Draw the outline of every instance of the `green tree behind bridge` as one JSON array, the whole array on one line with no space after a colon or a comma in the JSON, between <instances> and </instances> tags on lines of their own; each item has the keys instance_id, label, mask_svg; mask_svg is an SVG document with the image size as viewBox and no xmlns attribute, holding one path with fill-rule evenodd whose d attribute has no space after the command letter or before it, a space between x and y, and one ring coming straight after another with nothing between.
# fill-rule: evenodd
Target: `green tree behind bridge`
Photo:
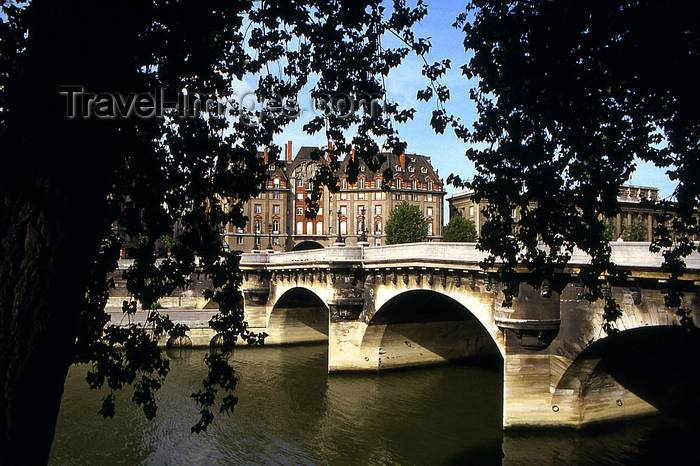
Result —
<instances>
[{"instance_id":1,"label":"green tree behind bridge","mask_svg":"<svg viewBox=\"0 0 700 466\"><path fill-rule=\"evenodd\" d=\"M451 218L446 227L443 237L444 241L449 242L473 242L477 240L477 235L475 223L458 215L457 215Z\"/></svg>"},{"instance_id":2,"label":"green tree behind bridge","mask_svg":"<svg viewBox=\"0 0 700 466\"><path fill-rule=\"evenodd\" d=\"M427 238L429 226L419 207L415 205L411 205L404 201L396 207L390 213L385 227L387 244L395 244L419 242L423 241Z\"/></svg>"}]
</instances>

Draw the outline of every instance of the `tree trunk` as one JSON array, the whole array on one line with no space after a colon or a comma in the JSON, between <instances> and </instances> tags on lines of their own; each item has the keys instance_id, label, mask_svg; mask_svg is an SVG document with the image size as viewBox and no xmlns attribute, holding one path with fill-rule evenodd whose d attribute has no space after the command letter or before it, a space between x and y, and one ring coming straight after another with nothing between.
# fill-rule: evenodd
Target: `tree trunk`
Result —
<instances>
[{"instance_id":1,"label":"tree trunk","mask_svg":"<svg viewBox=\"0 0 700 466\"><path fill-rule=\"evenodd\" d=\"M114 52L121 44L118 32L129 25L110 16L90 2L75 4L35 0L28 5L24 18L29 30L25 51L17 62L8 67L11 73L4 83L0 139L0 464L38 464L47 463L67 371L73 358L78 321L101 240L109 230L110 216L106 214L107 197L114 184L119 152L129 135L120 129L121 121L90 118L67 118L67 99L58 93L58 86L75 85L94 91L118 91L133 84L123 76L138 72L129 64L127 55ZM124 8L114 3L113 8Z\"/></svg>"},{"instance_id":2,"label":"tree trunk","mask_svg":"<svg viewBox=\"0 0 700 466\"><path fill-rule=\"evenodd\" d=\"M90 256L94 257L97 242L86 237L86 232L70 231L76 228L65 223L76 218L53 203L41 206L31 200L6 199L3 223L2 263L0 267L0 384L2 396L0 400L0 455L8 464L41 464L47 461L53 437L67 370L72 360L77 321L87 286Z\"/></svg>"}]
</instances>

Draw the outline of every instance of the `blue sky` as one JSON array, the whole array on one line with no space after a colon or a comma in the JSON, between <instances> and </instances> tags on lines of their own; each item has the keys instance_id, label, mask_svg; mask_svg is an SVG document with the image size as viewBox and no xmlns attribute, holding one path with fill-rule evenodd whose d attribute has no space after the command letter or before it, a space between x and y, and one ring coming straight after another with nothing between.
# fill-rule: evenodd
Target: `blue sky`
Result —
<instances>
[{"instance_id":1,"label":"blue sky","mask_svg":"<svg viewBox=\"0 0 700 466\"><path fill-rule=\"evenodd\" d=\"M416 91L426 87L427 82L421 74L422 60L412 55L398 68L393 70L386 80L388 95L402 106L416 108L415 119L398 127L401 137L408 142L408 152L430 156L441 177L447 178L450 172L469 179L474 173L474 166L464 155L468 146L447 129L444 135L436 135L429 124L432 111L435 107L435 102L417 102ZM453 66L441 80L451 90L451 98L446 106L447 110L469 125L476 119L475 104L469 99L469 89L476 83L467 80L461 73L460 66L470 59L462 46L463 34L452 26L456 17L462 9L465 2L440 0L434 0L428 4L429 13L415 30L418 37L431 37L432 48L427 60L431 63L448 57ZM672 195L674 185L663 171L650 164L639 161L631 180L632 184L659 187L662 198ZM325 145L324 136L317 134L312 137L303 132L301 123L296 123L289 126L277 140L278 143L292 139L295 149L303 145ZM397 46L388 39L385 46ZM456 192L454 188L447 186L448 193Z\"/></svg>"}]
</instances>

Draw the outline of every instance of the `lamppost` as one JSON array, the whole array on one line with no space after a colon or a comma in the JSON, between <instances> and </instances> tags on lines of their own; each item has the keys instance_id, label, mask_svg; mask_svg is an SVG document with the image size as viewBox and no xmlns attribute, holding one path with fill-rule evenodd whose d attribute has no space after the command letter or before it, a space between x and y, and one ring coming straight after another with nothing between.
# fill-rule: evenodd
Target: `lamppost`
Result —
<instances>
[{"instance_id":1,"label":"lamppost","mask_svg":"<svg viewBox=\"0 0 700 466\"><path fill-rule=\"evenodd\" d=\"M341 245L345 244L344 243L344 239L342 238L341 231L341 211L342 210L338 209L337 214L338 221L338 225L337 229L338 233L336 239L336 244Z\"/></svg>"},{"instance_id":2,"label":"lamppost","mask_svg":"<svg viewBox=\"0 0 700 466\"><path fill-rule=\"evenodd\" d=\"M272 251L273 250L271 240L271 232L272 224L270 223L268 223L268 242L267 249L268 251Z\"/></svg>"},{"instance_id":3,"label":"lamppost","mask_svg":"<svg viewBox=\"0 0 700 466\"><path fill-rule=\"evenodd\" d=\"M361 211L361 220L362 218L361 227L361 235L359 239L359 242L363 243L367 243L365 224L365 215L366 211L364 207L363 207Z\"/></svg>"}]
</instances>

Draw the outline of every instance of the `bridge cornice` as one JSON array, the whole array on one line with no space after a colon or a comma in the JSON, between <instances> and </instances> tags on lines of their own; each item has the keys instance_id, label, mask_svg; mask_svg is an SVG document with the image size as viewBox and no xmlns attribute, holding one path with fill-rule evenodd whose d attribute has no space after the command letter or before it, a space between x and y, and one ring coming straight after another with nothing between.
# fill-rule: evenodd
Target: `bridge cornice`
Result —
<instances>
[{"instance_id":1,"label":"bridge cornice","mask_svg":"<svg viewBox=\"0 0 700 466\"><path fill-rule=\"evenodd\" d=\"M486 253L477 249L475 243L413 243L406 244L376 247L334 247L316 250L280 253L250 253L242 255L240 266L245 270L265 268L270 271L279 271L291 269L330 268L399 269L414 268L450 269L462 272L483 272L480 263L487 257ZM628 243L610 243L613 263L630 272L630 278L664 280L669 274L660 269L664 259L662 253L653 253L649 251L649 243L626 242ZM700 280L700 254L695 252L686 258L686 272L681 280ZM590 257L578 249L574 251L564 273L576 275L581 267L590 263Z\"/></svg>"}]
</instances>

